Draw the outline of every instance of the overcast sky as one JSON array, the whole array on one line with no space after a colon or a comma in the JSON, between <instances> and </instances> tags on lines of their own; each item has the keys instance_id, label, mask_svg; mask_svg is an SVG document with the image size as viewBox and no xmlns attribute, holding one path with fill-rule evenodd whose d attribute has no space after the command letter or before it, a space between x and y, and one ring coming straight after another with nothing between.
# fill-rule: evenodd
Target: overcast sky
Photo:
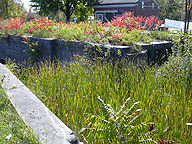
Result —
<instances>
[{"instance_id":1,"label":"overcast sky","mask_svg":"<svg viewBox=\"0 0 192 144\"><path fill-rule=\"evenodd\" d=\"M29 1L31 0L22 0L22 2L23 2L25 7L27 10L28 12L30 7L30 5L29 7L30 3Z\"/></svg>"}]
</instances>

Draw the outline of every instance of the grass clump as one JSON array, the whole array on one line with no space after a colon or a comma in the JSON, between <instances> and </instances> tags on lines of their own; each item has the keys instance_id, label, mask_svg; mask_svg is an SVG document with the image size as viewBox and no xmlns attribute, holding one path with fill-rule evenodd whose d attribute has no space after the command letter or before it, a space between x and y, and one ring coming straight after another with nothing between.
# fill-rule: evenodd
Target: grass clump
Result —
<instances>
[{"instance_id":1,"label":"grass clump","mask_svg":"<svg viewBox=\"0 0 192 144\"><path fill-rule=\"evenodd\" d=\"M18 115L11 103L8 99L4 92L4 91L0 86L0 143L13 144L37 144L39 143L36 137L33 135L32 130L27 127L22 120Z\"/></svg>"}]
</instances>

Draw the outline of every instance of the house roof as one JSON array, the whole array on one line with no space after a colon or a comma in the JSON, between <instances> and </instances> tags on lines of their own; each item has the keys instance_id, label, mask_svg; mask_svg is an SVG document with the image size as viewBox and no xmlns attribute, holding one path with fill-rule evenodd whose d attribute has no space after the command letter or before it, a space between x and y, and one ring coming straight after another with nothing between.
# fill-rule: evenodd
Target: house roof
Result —
<instances>
[{"instance_id":1,"label":"house roof","mask_svg":"<svg viewBox=\"0 0 192 144\"><path fill-rule=\"evenodd\" d=\"M102 5L103 4L125 4L132 3L136 3L140 0L99 0L98 3L98 4Z\"/></svg>"},{"instance_id":2,"label":"house roof","mask_svg":"<svg viewBox=\"0 0 192 144\"><path fill-rule=\"evenodd\" d=\"M107 5L120 4L135 4L139 2L140 1L142 0L98 0L98 5ZM157 1L159 0L153 0L156 4L160 6L159 2Z\"/></svg>"}]
</instances>

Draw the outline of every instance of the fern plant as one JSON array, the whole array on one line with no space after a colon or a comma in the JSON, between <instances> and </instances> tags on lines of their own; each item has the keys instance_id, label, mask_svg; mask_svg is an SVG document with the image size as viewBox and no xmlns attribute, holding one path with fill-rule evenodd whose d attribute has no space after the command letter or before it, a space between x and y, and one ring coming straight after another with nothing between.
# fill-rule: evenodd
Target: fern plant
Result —
<instances>
[{"instance_id":1,"label":"fern plant","mask_svg":"<svg viewBox=\"0 0 192 144\"><path fill-rule=\"evenodd\" d=\"M153 144L153 140L151 138L153 131L146 131L146 126L150 123L146 124L145 124L140 121L140 116L142 115L141 110L142 109L137 109L137 105L139 104L139 101L134 103L135 104L130 105L130 98L127 99L121 107L119 111L114 111L110 104L105 104L104 102L98 94L97 100L98 99L99 100L101 109L104 114L104 116L95 115L91 115L88 119L87 127L86 128L82 128L80 132L86 142L86 139L84 135L86 135L86 137L93 137L92 143L119 143L124 144L122 143L127 143L152 142Z\"/></svg>"}]
</instances>

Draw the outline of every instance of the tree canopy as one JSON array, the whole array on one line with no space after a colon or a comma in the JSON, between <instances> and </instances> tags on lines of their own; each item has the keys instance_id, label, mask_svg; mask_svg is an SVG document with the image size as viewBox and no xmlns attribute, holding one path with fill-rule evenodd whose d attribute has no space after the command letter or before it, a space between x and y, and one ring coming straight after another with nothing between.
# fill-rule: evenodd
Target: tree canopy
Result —
<instances>
[{"instance_id":1,"label":"tree canopy","mask_svg":"<svg viewBox=\"0 0 192 144\"><path fill-rule=\"evenodd\" d=\"M23 4L21 0L0 0L0 17L2 18L6 18L17 17L24 16L24 14L26 14Z\"/></svg>"},{"instance_id":2,"label":"tree canopy","mask_svg":"<svg viewBox=\"0 0 192 144\"><path fill-rule=\"evenodd\" d=\"M32 2L32 7L36 7L34 8L39 11L39 14L44 15L48 15L53 12L56 15L59 11L63 12L66 16L67 23L70 19L75 10L77 14L78 8L79 10L80 15L85 14L90 8L96 1L97 0L32 0L29 2ZM82 9L80 9L80 5L86 6Z\"/></svg>"},{"instance_id":3,"label":"tree canopy","mask_svg":"<svg viewBox=\"0 0 192 144\"><path fill-rule=\"evenodd\" d=\"M172 19L179 20L181 19L182 5L182 0L158 0L161 6L160 9L160 14L159 14L161 18L164 18L162 19L167 18Z\"/></svg>"}]
</instances>

